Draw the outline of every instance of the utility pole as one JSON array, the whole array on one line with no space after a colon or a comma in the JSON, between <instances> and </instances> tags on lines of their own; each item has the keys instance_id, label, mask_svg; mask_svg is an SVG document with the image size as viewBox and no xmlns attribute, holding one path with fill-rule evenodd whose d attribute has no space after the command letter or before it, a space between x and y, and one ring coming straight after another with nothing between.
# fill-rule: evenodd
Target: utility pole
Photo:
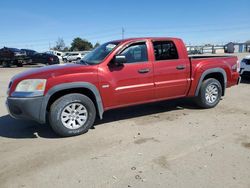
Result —
<instances>
[{"instance_id":1,"label":"utility pole","mask_svg":"<svg viewBox=\"0 0 250 188\"><path fill-rule=\"evenodd\" d=\"M122 26L122 39L124 39L125 30Z\"/></svg>"}]
</instances>

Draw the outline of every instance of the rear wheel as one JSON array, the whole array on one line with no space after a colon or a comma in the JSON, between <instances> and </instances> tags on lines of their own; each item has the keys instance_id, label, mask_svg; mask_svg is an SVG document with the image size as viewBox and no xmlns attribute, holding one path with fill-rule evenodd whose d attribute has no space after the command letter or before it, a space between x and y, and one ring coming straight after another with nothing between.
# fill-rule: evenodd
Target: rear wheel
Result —
<instances>
[{"instance_id":1,"label":"rear wheel","mask_svg":"<svg viewBox=\"0 0 250 188\"><path fill-rule=\"evenodd\" d=\"M60 98L53 103L50 109L49 117L49 121L52 128L56 133L62 136L73 136L82 134L87 132L88 130L94 123L96 115L96 111L95 106L92 101L92 100L87 97L87 96L80 94L69 94Z\"/></svg>"},{"instance_id":2,"label":"rear wheel","mask_svg":"<svg viewBox=\"0 0 250 188\"><path fill-rule=\"evenodd\" d=\"M199 94L196 100L197 105L203 108L212 108L216 106L219 102L221 98L222 94L222 87L219 81L213 78L209 78L209 79L203 81L202 85L201 85Z\"/></svg>"}]
</instances>

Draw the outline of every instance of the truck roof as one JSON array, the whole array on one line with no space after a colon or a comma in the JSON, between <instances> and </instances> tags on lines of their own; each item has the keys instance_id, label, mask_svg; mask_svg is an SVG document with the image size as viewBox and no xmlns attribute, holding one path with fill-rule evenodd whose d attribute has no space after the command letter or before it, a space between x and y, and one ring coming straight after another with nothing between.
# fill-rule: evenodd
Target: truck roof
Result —
<instances>
[{"instance_id":1,"label":"truck roof","mask_svg":"<svg viewBox=\"0 0 250 188\"><path fill-rule=\"evenodd\" d=\"M116 40L112 42L126 42L130 41L145 40L182 40L178 38L168 37L141 37L139 38L129 38L120 40Z\"/></svg>"}]
</instances>

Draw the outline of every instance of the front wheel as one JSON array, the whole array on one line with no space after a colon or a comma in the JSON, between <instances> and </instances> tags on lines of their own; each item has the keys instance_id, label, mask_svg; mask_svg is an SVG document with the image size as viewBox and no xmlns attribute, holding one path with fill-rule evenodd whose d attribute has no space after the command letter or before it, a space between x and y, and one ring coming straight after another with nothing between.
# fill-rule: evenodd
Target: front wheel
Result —
<instances>
[{"instance_id":1,"label":"front wheel","mask_svg":"<svg viewBox=\"0 0 250 188\"><path fill-rule=\"evenodd\" d=\"M75 93L77 94L68 94L56 100L52 105L50 109L49 117L49 121L52 128L55 132L61 136L74 136L82 134L87 132L88 130L94 123L96 115L96 111L95 106L92 101L91 99L84 95Z\"/></svg>"},{"instance_id":2,"label":"front wheel","mask_svg":"<svg viewBox=\"0 0 250 188\"><path fill-rule=\"evenodd\" d=\"M213 78L211 78L204 81L203 82L200 88L199 94L196 100L197 105L203 108L212 108L216 106L219 102L221 98L222 94L222 87L219 81Z\"/></svg>"}]
</instances>

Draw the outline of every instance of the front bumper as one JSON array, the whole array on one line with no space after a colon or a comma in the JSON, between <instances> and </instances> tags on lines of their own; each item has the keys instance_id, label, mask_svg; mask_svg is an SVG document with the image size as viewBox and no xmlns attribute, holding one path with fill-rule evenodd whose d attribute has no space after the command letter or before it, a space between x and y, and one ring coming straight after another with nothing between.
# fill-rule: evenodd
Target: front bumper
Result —
<instances>
[{"instance_id":1,"label":"front bumper","mask_svg":"<svg viewBox=\"0 0 250 188\"><path fill-rule=\"evenodd\" d=\"M240 75L243 76L250 76L250 68L249 70L243 69L240 70Z\"/></svg>"},{"instance_id":2,"label":"front bumper","mask_svg":"<svg viewBox=\"0 0 250 188\"><path fill-rule=\"evenodd\" d=\"M6 101L6 105L10 115L15 118L18 119L26 119L33 120L40 123L43 123L43 121L41 121L41 110L44 98L44 97L23 98L8 97Z\"/></svg>"}]
</instances>

